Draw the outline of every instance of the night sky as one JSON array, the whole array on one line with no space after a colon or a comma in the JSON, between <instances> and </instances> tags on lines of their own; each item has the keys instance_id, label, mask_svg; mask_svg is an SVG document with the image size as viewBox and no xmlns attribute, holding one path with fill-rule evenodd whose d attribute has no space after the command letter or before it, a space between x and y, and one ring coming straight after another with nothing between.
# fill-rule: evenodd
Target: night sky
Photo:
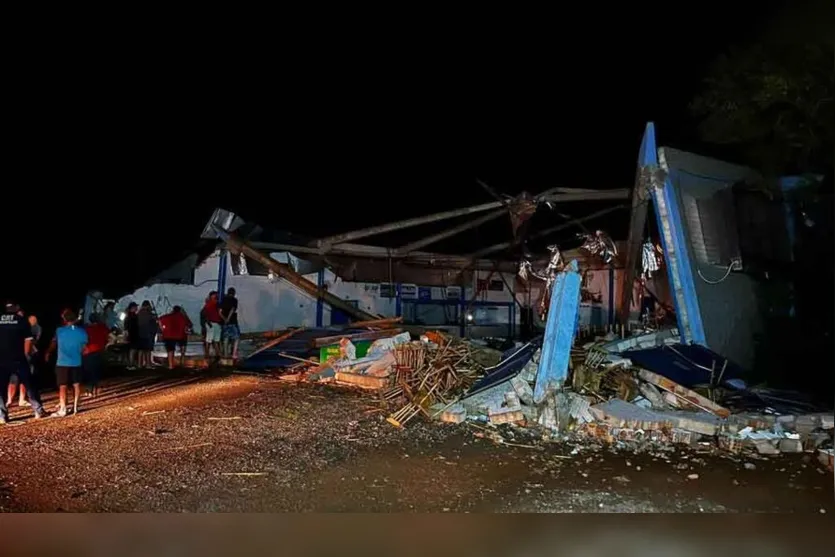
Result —
<instances>
[{"instance_id":1,"label":"night sky","mask_svg":"<svg viewBox=\"0 0 835 557\"><path fill-rule=\"evenodd\" d=\"M329 48L303 41L270 57L257 47L159 56L101 54L101 63L81 64L59 54L48 74L23 85L10 123L6 196L2 296L19 300L28 310L56 314L62 305L80 306L86 289L101 288L117 294L131 290L191 248L214 207L228 208L263 225L314 237L492 200L475 181L478 177L502 193L538 192L551 187L631 188L638 148L646 121L655 120L659 143L712 154L712 147L699 144L687 107L711 61L731 43L751 40L773 12L754 2L756 13L682 14L674 17L680 28L664 31L660 18L623 14L629 21L614 21L587 29L581 43L573 35L583 32L564 21L532 30L474 26L453 50L423 31L410 40L391 31L382 36L346 31L329 37ZM456 248L465 253L486 244L510 239L510 224L502 218L493 229L463 237ZM624 217L604 224L616 237L626 235ZM571 205L560 209L575 217L599 208ZM537 214L537 226L561 223L555 215Z\"/></svg>"}]
</instances>

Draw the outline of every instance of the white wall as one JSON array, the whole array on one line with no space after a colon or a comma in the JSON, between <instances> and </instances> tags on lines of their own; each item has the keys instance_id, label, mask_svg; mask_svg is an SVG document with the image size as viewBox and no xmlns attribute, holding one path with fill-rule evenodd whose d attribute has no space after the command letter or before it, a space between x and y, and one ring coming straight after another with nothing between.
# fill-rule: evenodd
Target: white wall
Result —
<instances>
[{"instance_id":1,"label":"white wall","mask_svg":"<svg viewBox=\"0 0 835 557\"><path fill-rule=\"evenodd\" d=\"M239 321L242 332L268 331L294 326L316 327L316 299L281 279L271 280L265 276L233 275L231 263L227 258L227 287L235 287L239 303ZM132 301L139 303L147 299L153 303L158 313L166 313L175 305L182 306L194 323L198 322L200 310L209 292L218 288L217 278L220 258L219 251L205 260L195 271L194 285L158 284L144 287L118 300L116 308L119 313ZM396 298L380 298L380 285L376 283L346 282L325 268L324 275L325 285L331 293L343 299L357 301L359 308L371 314L392 317L396 315ZM440 325L457 318L456 307L437 304L418 304L413 306L414 317L428 325ZM503 326L509 323L509 311L506 305L481 305L471 308L474 318L473 324L481 326ZM609 270L589 271L588 278L588 289L601 295L602 302L598 305L604 324L608 318L609 296ZM520 288L515 274L504 273L504 279L515 291L519 303L536 305L541 293L541 282L532 280L530 296ZM510 303L514 301L513 294L504 283L502 291L482 291L475 301L484 302ZM487 279L490 272L481 270L476 273L472 287L465 288L465 300L471 301L477 278ZM663 267L658 276L661 284L654 290L659 297L666 300L666 276ZM287 253L271 253L273 259L296 266L299 260ZM584 305L581 309L581 326L590 324L592 306ZM446 290L440 287L431 287L432 300L446 300ZM323 303L323 326L331 325L331 307ZM620 270L615 270L615 304L620 299ZM521 311L518 304L513 304L517 327L521 321ZM304 276L316 285L319 276L314 273ZM636 316L640 303L636 291L633 311ZM402 299L403 312L408 315L410 302ZM492 279L500 278L499 273L494 273Z\"/></svg>"},{"instance_id":2,"label":"white wall","mask_svg":"<svg viewBox=\"0 0 835 557\"><path fill-rule=\"evenodd\" d=\"M242 332L268 331L294 326L312 327L316 325L316 299L281 279L271 280L265 276L236 275L232 273L231 261L227 258L227 275L226 286L236 288L239 304L239 324ZM204 261L195 271L194 285L156 284L144 287L118 300L116 306L117 312L124 311L130 302L152 301L159 315L168 312L175 305L182 306L194 323L198 322L200 310L209 292L218 289L219 251ZM326 268L325 273L325 284L330 292L345 300L357 300L359 308L370 313L394 317L396 308L394 299L379 298L379 284L344 282ZM295 266L297 259L288 253L272 253L271 258ZM324 303L323 314L323 326L331 323L331 308ZM303 275L317 285L318 274Z\"/></svg>"}]
</instances>

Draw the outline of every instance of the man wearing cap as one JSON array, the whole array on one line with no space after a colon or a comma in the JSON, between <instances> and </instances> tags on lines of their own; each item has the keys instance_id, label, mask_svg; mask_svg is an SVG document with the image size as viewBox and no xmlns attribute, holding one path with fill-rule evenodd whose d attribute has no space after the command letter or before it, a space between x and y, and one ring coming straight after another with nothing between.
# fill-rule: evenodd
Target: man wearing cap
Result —
<instances>
[{"instance_id":1,"label":"man wearing cap","mask_svg":"<svg viewBox=\"0 0 835 557\"><path fill-rule=\"evenodd\" d=\"M0 393L6 393L12 372L16 374L21 384L25 387L36 418L42 418L45 414L38 391L33 381L27 356L31 352L33 339L32 328L25 316L21 315L20 308L14 303L6 303L5 311L0 317ZM8 410L5 403L5 396L0 396L0 425L8 422Z\"/></svg>"}]
</instances>

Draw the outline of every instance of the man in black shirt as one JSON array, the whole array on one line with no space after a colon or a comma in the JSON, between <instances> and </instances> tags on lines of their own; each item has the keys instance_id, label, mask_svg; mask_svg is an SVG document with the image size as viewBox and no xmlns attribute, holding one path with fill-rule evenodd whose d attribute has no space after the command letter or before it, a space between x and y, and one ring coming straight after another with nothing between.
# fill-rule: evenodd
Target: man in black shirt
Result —
<instances>
[{"instance_id":1,"label":"man in black shirt","mask_svg":"<svg viewBox=\"0 0 835 557\"><path fill-rule=\"evenodd\" d=\"M234 288L229 288L227 293L219 305L219 312L223 321L222 328L223 350L225 355L237 360L240 331L238 323L238 301L236 297L236 292ZM230 354L229 347L231 342L232 348Z\"/></svg>"},{"instance_id":2,"label":"man in black shirt","mask_svg":"<svg viewBox=\"0 0 835 557\"><path fill-rule=\"evenodd\" d=\"M36 418L44 417L44 410L37 390L33 382L27 356L31 352L33 339L32 328L27 319L19 313L19 307L13 303L6 303L5 311L0 317L0 393L6 393L11 374L15 373L26 390ZM5 401L5 397L0 396L0 425L8 422L8 412Z\"/></svg>"}]
</instances>

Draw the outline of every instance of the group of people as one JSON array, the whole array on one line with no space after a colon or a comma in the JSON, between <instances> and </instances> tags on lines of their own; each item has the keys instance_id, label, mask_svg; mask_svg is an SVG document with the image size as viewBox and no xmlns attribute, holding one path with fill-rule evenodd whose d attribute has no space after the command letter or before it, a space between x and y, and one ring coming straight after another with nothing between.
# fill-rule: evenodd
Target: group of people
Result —
<instances>
[{"instance_id":1,"label":"group of people","mask_svg":"<svg viewBox=\"0 0 835 557\"><path fill-rule=\"evenodd\" d=\"M91 314L86 325L80 323L77 313L67 308L61 315L62 324L45 350L40 352L37 346L43 332L35 315L27 316L15 302L8 302L0 318L0 425L8 422L8 408L13 405L19 391L18 405L22 407L31 407L37 419L46 416L34 378L36 368L49 362L52 354L56 354L55 376L58 387L58 406L52 416L59 417L78 412L83 384L88 388L82 396L99 396L99 380L103 362L103 354L108 345L111 331L116 330L114 306L109 303L100 314ZM151 355L157 334L161 336L167 352L169 368L174 368L176 352L179 348L180 366L184 361L188 335L194 325L180 306L174 306L170 313L157 318L149 301L140 304L132 303L128 306L124 324L129 346L129 368L151 367ZM229 289L222 301L218 301L218 293L214 291L209 294L200 313L200 321L206 358L229 356L237 359L240 334L238 322L238 303L234 287ZM68 392L71 385L73 389L72 407L68 407Z\"/></svg>"},{"instance_id":2,"label":"group of people","mask_svg":"<svg viewBox=\"0 0 835 557\"><path fill-rule=\"evenodd\" d=\"M58 406L52 417L63 417L69 413L67 401L68 388L72 384L74 395L72 413L78 412L82 382L88 386L87 395L93 397L98 396L98 385L103 353L107 345L110 331L96 316L91 316L90 322L86 327L81 325L75 312L65 309L61 315L62 324L42 356L36 344L42 334L36 315L27 316L15 302L8 302L0 319L0 392L8 396L0 396L0 425L8 422L8 407L15 402L15 394L19 386L20 392L19 405L32 407L36 419L47 415L40 398L34 375L38 362L47 363L53 353L57 354L55 374L59 392Z\"/></svg>"},{"instance_id":3,"label":"group of people","mask_svg":"<svg viewBox=\"0 0 835 557\"><path fill-rule=\"evenodd\" d=\"M178 361L182 367L185 358L188 336L193 331L193 323L181 306L175 305L170 313L157 317L150 302L146 300L139 305L133 302L128 305L124 323L129 348L128 357L128 369L152 367L152 353L158 333L166 349L169 368L173 368ZM219 296L216 291L210 292L200 313L200 324L204 347L204 353L207 360L229 356L237 359L240 334L238 322L238 304L235 288L229 288L222 301L218 300Z\"/></svg>"},{"instance_id":4,"label":"group of people","mask_svg":"<svg viewBox=\"0 0 835 557\"><path fill-rule=\"evenodd\" d=\"M226 295L219 302L217 291L211 291L208 296L200 313L200 321L204 347L204 353L207 360L212 357L212 351L217 358L225 355L237 360L240 335L240 330L238 322L238 302L235 288L229 288Z\"/></svg>"}]
</instances>

